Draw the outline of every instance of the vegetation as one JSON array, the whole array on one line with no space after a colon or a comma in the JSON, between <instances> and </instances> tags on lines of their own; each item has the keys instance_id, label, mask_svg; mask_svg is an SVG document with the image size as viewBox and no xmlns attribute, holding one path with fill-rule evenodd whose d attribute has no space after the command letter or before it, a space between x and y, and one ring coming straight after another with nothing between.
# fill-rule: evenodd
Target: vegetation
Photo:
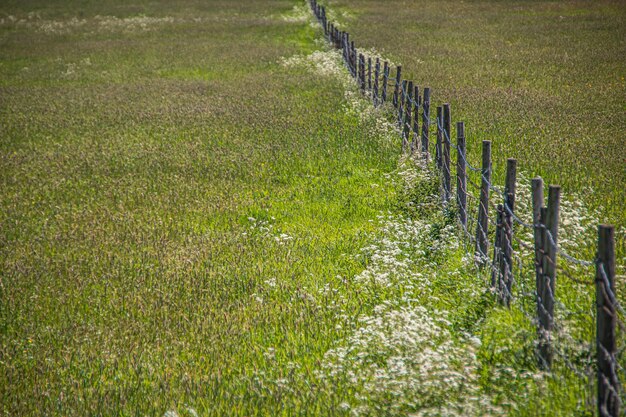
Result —
<instances>
[{"instance_id":1,"label":"vegetation","mask_svg":"<svg viewBox=\"0 0 626 417\"><path fill-rule=\"evenodd\" d=\"M415 1L333 0L328 2L330 9L337 10L343 30L348 30L359 46L373 48L403 66L403 76L416 81L420 87L430 86L434 104L451 103L453 120L465 120L470 162L479 165L482 139L492 140L496 180L502 185L506 158L518 158L519 167L530 176L541 175L547 183L563 185L565 194L589 188L591 193L586 203L594 208L601 207L603 220L624 227L626 220L624 184L626 180L624 156L626 120L623 115L626 72L623 57L626 53L626 10L622 1L542 1L522 2L500 1Z\"/></svg>"},{"instance_id":2,"label":"vegetation","mask_svg":"<svg viewBox=\"0 0 626 417\"><path fill-rule=\"evenodd\" d=\"M152 415L173 417L203 415L580 415L593 412L593 383L576 374L592 369L593 288L559 280L561 326L556 338L572 363L558 362L552 377L538 370L534 356L535 327L525 313L534 307L524 294L534 277L519 270L518 303L510 310L497 307L485 273L477 271L451 211L442 211L438 202L438 178L429 167L400 154L400 144L386 108L375 111L349 80L337 52L329 50L304 3L284 0L148 2L41 2L33 0L0 5L0 182L0 412L4 415ZM471 90L492 81L476 76L473 87L462 94L440 86L458 67L434 57L423 79L432 77L435 98L451 97L454 117L465 116L472 144L499 128L526 131L529 123L494 89L476 97ZM602 186L587 192L568 174L572 192L563 204L564 244L577 255L590 257L599 209L592 203L599 194L612 203L620 199L619 160L609 155L599 170L579 151L577 159ZM422 68L394 44L381 45L381 12L375 2L333 2L334 13L363 43L386 52L410 72ZM575 172L563 164L550 165L538 153L528 152L528 176L538 172L547 177ZM510 132L496 148L500 158L524 151ZM521 107L556 130L554 122L515 89ZM618 114L595 129L620 133ZM615 36L614 23L621 13L611 13L602 36ZM594 149L618 149L623 143L617 135ZM607 203L602 210L610 218L623 222L623 214ZM435 25L416 29L421 38L445 29ZM499 4L477 7L487 13L508 15ZM424 5L415 8L454 17L453 11ZM388 12L386 19L401 19L384 30L405 26L403 18ZM520 205L528 204L528 188L520 183ZM614 59L615 71L597 70L605 78L624 69ZM474 102L497 113L490 119ZM573 269L571 273L585 278L590 271ZM465 72L476 62L468 53Z\"/></svg>"}]
</instances>

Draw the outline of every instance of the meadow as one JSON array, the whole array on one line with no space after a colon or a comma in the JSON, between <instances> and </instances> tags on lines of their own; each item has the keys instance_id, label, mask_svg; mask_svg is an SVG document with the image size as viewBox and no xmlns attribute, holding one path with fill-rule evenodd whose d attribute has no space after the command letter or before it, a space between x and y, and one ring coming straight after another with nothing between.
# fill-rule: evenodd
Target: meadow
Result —
<instances>
[{"instance_id":1,"label":"meadow","mask_svg":"<svg viewBox=\"0 0 626 417\"><path fill-rule=\"evenodd\" d=\"M593 375L579 376L592 368L593 299L591 289L563 281L561 314L569 321L557 335L575 366L574 372L558 360L553 376L538 370L533 350L535 327L520 308L499 308L453 219L438 203L438 179L429 167L400 154L400 143L386 107L375 111L350 80L337 52L330 50L304 1L186 1L176 2L3 2L0 9L0 406L1 415L239 416L266 415L585 415L593 414ZM518 156L527 178L536 173L572 189L563 209L565 244L581 257L593 252L594 227L600 217L614 221L623 235L623 156L623 114L607 111L607 101L623 108L624 67L612 50L594 51L611 64L593 69L573 64L572 93L587 81L604 85L601 94L566 95L538 65L549 65L550 49L530 65L504 39L512 35L504 3L464 3L462 20L456 5L410 4L407 15L393 11L397 2L333 1L327 3L343 26L366 44L430 83L436 96L451 100L454 116L466 119L470 144L496 134L504 139L494 144L497 157ZM514 82L538 81L534 87L512 88L499 67L472 54L471 36L495 40L506 65L526 72ZM623 51L623 13L610 3L598 8L603 17L590 23L611 47ZM409 52L412 36L430 42L417 45L430 59ZM472 19L491 21L490 31L470 31ZM557 133L572 142L545 141ZM555 123L553 113L577 123ZM599 116L589 101L604 104ZM532 278L520 276L520 290ZM574 25L570 36L585 36ZM456 41L439 42L444 33ZM604 122L584 124L581 117ZM578 52L574 42L562 43ZM477 161L477 146L469 156Z\"/></svg>"},{"instance_id":2,"label":"meadow","mask_svg":"<svg viewBox=\"0 0 626 417\"><path fill-rule=\"evenodd\" d=\"M343 30L348 30L359 46L375 50L403 66L403 77L414 81L421 87L431 86L434 101L438 106L447 101L451 104L453 119L465 121L470 161L477 165L480 161L480 141L492 139L496 180L503 183L506 158L518 158L519 167L531 177L541 175L547 183L561 185L567 193L588 190L591 194L585 203L602 210L602 221L624 226L626 219L624 184L626 183L624 98L626 93L626 9L623 1L542 1L524 2L502 1L421 1L330 0L324 3L342 17L337 19Z\"/></svg>"}]
</instances>

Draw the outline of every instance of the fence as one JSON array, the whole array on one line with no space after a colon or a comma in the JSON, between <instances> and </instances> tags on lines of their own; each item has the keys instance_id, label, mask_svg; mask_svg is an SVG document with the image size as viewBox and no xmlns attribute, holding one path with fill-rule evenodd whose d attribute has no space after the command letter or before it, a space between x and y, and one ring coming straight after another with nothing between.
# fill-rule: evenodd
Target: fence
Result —
<instances>
[{"instance_id":1,"label":"fence","mask_svg":"<svg viewBox=\"0 0 626 417\"><path fill-rule=\"evenodd\" d=\"M597 415L614 417L620 414L620 385L617 371L624 372L617 359L621 353L616 349L617 326L626 331L623 319L626 314L615 296L615 250L614 226L598 225L597 257L592 260L582 260L569 255L559 244L560 187L555 185L548 188L548 203L544 207L544 185L541 178L532 178L532 221L523 221L516 210L516 192L517 160L507 159L505 187L498 187L492 183L491 141L482 141L482 166L474 167L466 158L467 147L464 122L457 122L456 145L451 141L451 109L449 104L437 105L435 122L436 132L434 163L441 179L441 200L445 209L457 208L459 225L475 254L477 267L491 274L490 285L502 305L509 306L516 301L522 305L521 311L533 322L537 323L537 363L540 368L550 372L555 355L574 372L581 373L566 354L560 350L553 337L556 323L554 305L561 305L555 294L557 273L582 285L595 285L596 309L595 378L597 382ZM314 0L309 0L312 11L324 29L324 33L331 45L342 51L344 64L362 92L371 95L374 107L378 107L388 102L388 87L393 88L392 104L402 142L402 152L410 152L430 162L431 90L427 87L420 93L419 87L411 80L402 79L402 66L396 66L395 77L391 79L389 62L383 62L382 75L380 59L376 58L372 69L372 59L359 52L348 32L342 31L326 18L326 9ZM521 295L530 299L531 309L523 307L529 302L513 296L516 274L523 272L524 260L530 258L536 288ZM587 268L595 267L594 281L584 281L573 276L562 267L561 263ZM533 242L524 241L514 230L520 227L532 232ZM456 190L453 191L451 157L452 150L456 151ZM502 203L496 205L491 200L491 192L502 197ZM493 253L489 256L490 234L493 240ZM478 175L480 181L473 181L468 173ZM490 217L490 208L496 216Z\"/></svg>"}]
</instances>

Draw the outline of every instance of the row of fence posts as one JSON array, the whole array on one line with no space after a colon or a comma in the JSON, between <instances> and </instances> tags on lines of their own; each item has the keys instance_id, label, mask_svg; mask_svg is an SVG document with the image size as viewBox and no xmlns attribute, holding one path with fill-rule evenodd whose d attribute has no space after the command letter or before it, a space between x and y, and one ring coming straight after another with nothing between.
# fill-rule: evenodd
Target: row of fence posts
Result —
<instances>
[{"instance_id":1,"label":"row of fence posts","mask_svg":"<svg viewBox=\"0 0 626 417\"><path fill-rule=\"evenodd\" d=\"M500 303L508 307L513 301L513 241L515 210L517 160L507 159L503 203L496 206L493 258L489 258L489 216L490 190L496 189L492 184L491 141L482 140L482 165L480 169L481 180L475 236L468 231L467 184L467 147L464 122L456 122L457 142L455 147L451 142L451 109L449 103L436 107L436 122L435 165L441 175L442 203L448 208L452 199L451 164L451 145L457 149L456 168L456 202L461 227L474 243L478 267L491 269L491 285ZM553 360L553 348L551 344L551 334L554 328L554 302L558 253L558 239L560 186L549 185L547 208L544 204L543 180L535 177L531 182L532 190L534 249L536 288L536 305L538 329L537 362L542 369L550 370ZM600 225L598 229L598 246L595 275L597 314L596 340L597 382L597 403L599 415L615 417L619 414L620 403L617 370L616 326L615 271L614 226ZM426 86L421 96L418 85L410 80L402 79L402 67L398 64L395 75L392 104L397 113L397 123L402 136L402 151L419 152L424 159L430 160L429 144L431 90ZM372 59L358 52L348 32L340 30L327 19L325 7L318 4L316 0L310 0L311 8L319 21L330 44L341 50L344 62L362 92L370 91L374 107L378 107L386 103L390 76L389 62L384 61L382 73L380 59L375 59L372 79ZM422 124L420 132L419 119L420 107L422 111Z\"/></svg>"}]
</instances>

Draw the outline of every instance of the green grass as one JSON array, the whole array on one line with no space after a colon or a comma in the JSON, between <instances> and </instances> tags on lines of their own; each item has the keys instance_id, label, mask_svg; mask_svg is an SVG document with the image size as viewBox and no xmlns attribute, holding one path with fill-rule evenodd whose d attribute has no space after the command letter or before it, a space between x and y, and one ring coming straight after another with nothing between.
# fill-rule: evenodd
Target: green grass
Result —
<instances>
[{"instance_id":1,"label":"green grass","mask_svg":"<svg viewBox=\"0 0 626 417\"><path fill-rule=\"evenodd\" d=\"M341 78L282 63L282 59L319 50L320 31L300 16L309 12L296 1L189 1L177 2L5 2L0 8L0 223L0 415L162 415L173 409L181 415L348 415L362 405L362 415L391 415L430 410L437 416L449 404L461 406L460 415L483 415L489 408L470 397L484 398L511 415L584 415L594 408L582 400L593 390L558 361L554 379L538 373L533 355L534 327L521 310L534 308L524 295L511 311L498 307L456 231L454 213L443 213L437 201L438 179L408 163L398 165L400 142L380 133L384 112L368 117L351 110ZM568 8L557 4L520 7L524 13L512 15L503 3L460 4L467 20L437 21L428 17L460 16L451 5L412 4L406 16L379 9L382 3L333 1L330 5L360 42L377 48L433 84L435 101L445 97L453 103L453 115L466 118L471 144L495 134L496 165L507 156L518 156L526 175L537 173L566 185L594 209L599 195L605 201L603 214L619 225L624 216L612 203L622 198L623 168L612 150L619 149L622 117L609 111L607 124L568 123L571 142L556 144L561 161L532 150L558 130L551 113L576 121L581 116L601 118L576 98L622 103L619 94L569 96L560 108L561 89L550 85L551 45L530 65L505 45L511 21ZM579 313L559 338L572 337L575 342L565 345L579 369L587 370L588 341L593 331L592 292L562 279L558 295L566 307ZM590 14L604 39L617 39L624 16L607 5ZM387 328L382 306L392 311L424 306L425 314L400 329ZM571 225L564 229L577 256L592 254L594 232L577 234ZM444 347L450 349L436 364L449 365L454 374L436 368L430 374L411 361ZM500 64L484 61L491 41L520 76L507 79ZM610 67L574 68L607 80L624 69L615 57ZM419 44L423 64L400 43L398 36L415 36L429 43ZM589 145L584 135L592 137L607 158L602 164L576 147ZM441 332L421 345L401 337L417 330ZM357 334L366 343L341 360L332 353L353 344ZM588 223L589 218L570 201L565 218ZM389 364L400 357L414 373L396 374ZM534 276L519 275L517 295L527 290ZM398 377L372 386L379 369ZM532 89L515 89L531 74L538 79ZM531 28L515 26L519 36L533 38ZM440 50L444 33L456 40ZM486 31L472 30L476 21L489 24ZM581 20L590 13L560 13ZM448 379L467 384L448 390ZM541 86L552 95L530 94ZM581 191L582 184L596 187L588 194ZM541 135L528 127L541 122ZM481 346L475 348L469 337L479 337ZM481 42L458 56L475 39ZM623 49L623 39L609 45ZM469 156L477 162L477 145Z\"/></svg>"},{"instance_id":2,"label":"green grass","mask_svg":"<svg viewBox=\"0 0 626 417\"><path fill-rule=\"evenodd\" d=\"M333 341L334 318L321 315L293 294L318 291L325 283L358 273L363 266L348 256L364 245L371 218L390 207L392 193L382 175L395 167L397 149L369 134L358 118L341 113L343 90L337 81L279 65L280 58L313 50L316 33L307 23L288 23L279 18L295 5L290 1L231 3L218 1L144 4L35 3L2 6L1 14L25 18L28 11L37 10L43 19L65 21L76 13L88 23L59 34L38 33L33 27L5 24L0 28L1 130L1 310L0 391L2 415L159 415L184 403L215 415L279 414L280 400L254 395L247 378L256 370L271 369L262 355L271 345L278 354L310 367ZM93 15L133 16L139 14L180 18L174 23L148 24L148 30L99 29ZM252 230L253 218L267 221L274 227L267 238ZM275 278L283 292L269 295L264 281ZM282 245L274 239L283 232L294 238Z\"/></svg>"},{"instance_id":3,"label":"green grass","mask_svg":"<svg viewBox=\"0 0 626 417\"><path fill-rule=\"evenodd\" d=\"M431 106L451 102L453 121L465 121L470 162L479 165L482 139L491 139L496 181L503 183L506 158L517 158L519 167L531 177L539 174L549 183L562 185L564 193L577 192L584 188L592 189L586 204L603 209L600 222L609 222L623 228L626 223L625 197L626 169L624 158L626 121L625 117L626 69L623 58L626 53L626 10L622 1L538 1L528 2L494 1L444 2L418 1L333 0L325 3L333 10L349 10L354 18L340 20L343 30L348 30L358 47L375 48L396 63L403 64L403 77L414 80L420 87L430 86L432 91Z\"/></svg>"}]
</instances>

